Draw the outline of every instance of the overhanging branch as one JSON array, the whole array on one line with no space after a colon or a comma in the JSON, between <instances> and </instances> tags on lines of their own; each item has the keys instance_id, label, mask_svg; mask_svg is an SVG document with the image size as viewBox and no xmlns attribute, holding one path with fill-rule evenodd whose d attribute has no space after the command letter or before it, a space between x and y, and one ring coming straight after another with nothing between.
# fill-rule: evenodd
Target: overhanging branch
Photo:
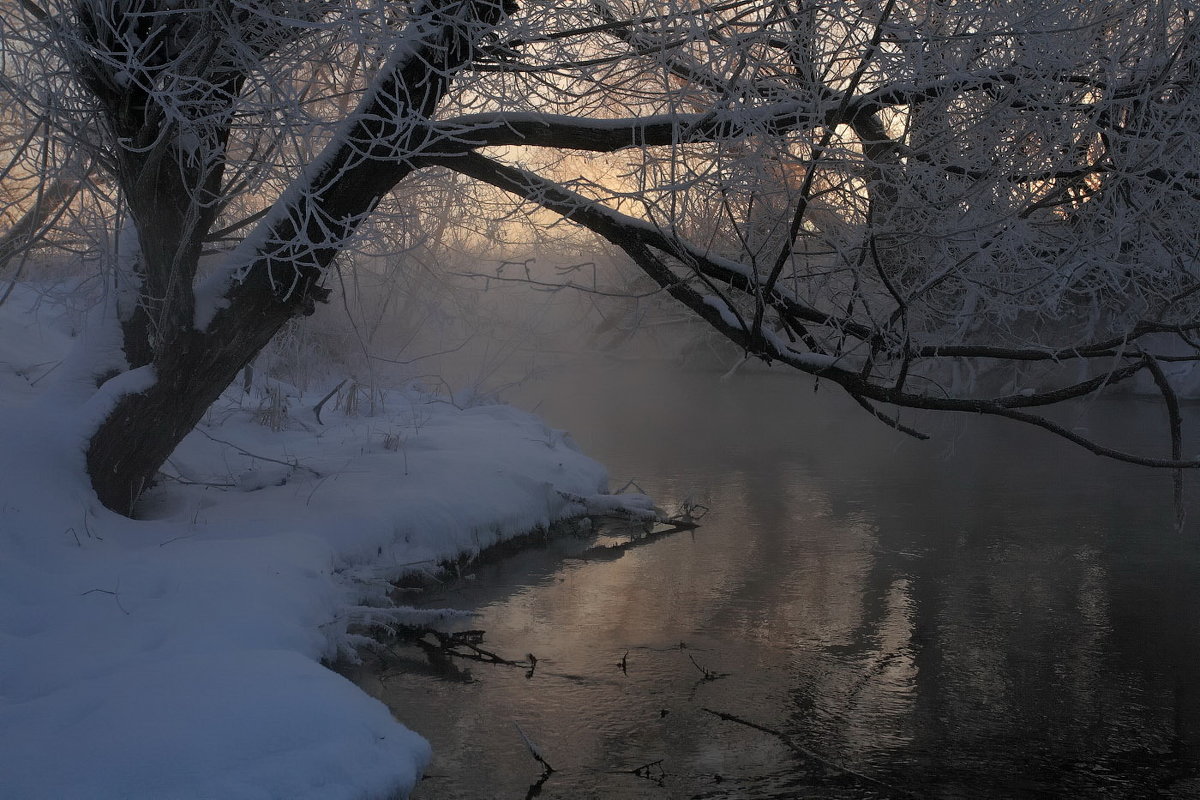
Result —
<instances>
[{"instance_id":1,"label":"overhanging branch","mask_svg":"<svg viewBox=\"0 0 1200 800\"><path fill-rule=\"evenodd\" d=\"M1128 380L1149 366L1147 359L1136 352L1127 355L1134 360L1087 379L1056 389L986 398L959 397L906 391L899 385L881 383L870 374L850 367L848 357L800 351L768 331L754 330L723 294L704 295L691 285L694 280L703 280L710 289L715 277L727 291L753 296L754 286L742 265L717 259L646 222L619 213L526 170L506 165L475 152L451 158L422 157L414 162L419 166L439 165L490 184L580 224L623 249L655 282L726 338L757 359L782 362L800 372L834 381L884 423L917 437L921 434L874 409L872 402L907 408L998 416L1033 425L1100 455L1140 466L1174 469L1200 469L1200 460L1180 459L1177 448L1172 459L1152 458L1108 447L1027 409L1058 405ZM1113 349L1124 338L1059 351L1007 350L1000 348L932 348L916 351L927 360L957 358L990 358L1006 360L1054 360L1056 356L1079 358L1113 357ZM772 299L775 309L786 315L794 310L843 331L853 329L864 341L880 337L866 325L838 319L801 306L776 293ZM1174 327L1142 322L1130 335L1140 336ZM693 271L681 276L667 264L669 258Z\"/></svg>"}]
</instances>

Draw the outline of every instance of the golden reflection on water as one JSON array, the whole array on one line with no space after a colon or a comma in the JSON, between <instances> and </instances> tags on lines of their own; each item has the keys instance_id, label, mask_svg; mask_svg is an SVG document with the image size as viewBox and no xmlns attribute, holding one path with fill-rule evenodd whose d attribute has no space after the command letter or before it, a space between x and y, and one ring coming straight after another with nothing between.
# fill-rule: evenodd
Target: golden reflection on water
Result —
<instances>
[{"instance_id":1,"label":"golden reflection on water","mask_svg":"<svg viewBox=\"0 0 1200 800\"><path fill-rule=\"evenodd\" d=\"M693 376L634 392L584 390L571 383L570 409L591 421L572 430L585 449L606 459L620 480L633 477L665 505L693 494L713 510L699 530L664 538L609 560L587 560L532 553L480 571L480 576L427 602L477 608L490 646L516 659L534 652L539 666L528 680L520 670L467 666L477 684L400 677L388 684L396 713L432 739L438 775L416 797L520 797L538 772L511 726L516 720L558 769L540 796L565 797L862 797L870 783L828 777L764 732L715 719L704 708L730 713L784 733L796 744L850 770L931 797L964 797L985 783L1010 796L1164 793L1167 797L1192 797L1200 754L1200 700L1187 678L1200 653L1200 614L1184 602L1200 584L1198 549L1169 538L1169 482L1102 467L1070 451L1029 459L1029 441L1006 428L958 440L953 459L914 449L859 416L821 409L786 428L770 425L786 395L772 397L772 384L730 389ZM620 772L661 757L667 773L665 787Z\"/></svg>"}]
</instances>

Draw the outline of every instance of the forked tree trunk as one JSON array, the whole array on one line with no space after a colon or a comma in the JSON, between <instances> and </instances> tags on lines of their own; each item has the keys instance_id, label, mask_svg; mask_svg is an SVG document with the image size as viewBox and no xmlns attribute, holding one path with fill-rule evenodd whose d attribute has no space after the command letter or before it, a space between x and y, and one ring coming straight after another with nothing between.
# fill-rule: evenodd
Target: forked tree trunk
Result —
<instances>
[{"instance_id":1,"label":"forked tree trunk","mask_svg":"<svg viewBox=\"0 0 1200 800\"><path fill-rule=\"evenodd\" d=\"M328 296L320 284L328 266L384 195L415 168L407 156L429 143L430 129L426 123L444 95L455 72L470 61L477 43L510 9L504 0L429 0L405 45L407 52L373 82L353 119L290 190L232 257L245 276L231 284L223 297L225 304L206 325L185 324L158 329L148 357L140 357L143 344L126 342L131 365L150 364L156 378L151 388L122 396L91 438L87 452L87 468L98 497L106 507L130 515L140 494L152 484L159 468L237 374L292 317L311 312L314 303ZM145 297L141 307L165 300ZM191 298L190 284L182 290Z\"/></svg>"},{"instance_id":2,"label":"forked tree trunk","mask_svg":"<svg viewBox=\"0 0 1200 800\"><path fill-rule=\"evenodd\" d=\"M255 308L243 308L236 314L228 315L219 338L194 330L184 333L154 361L155 383L143 392L123 395L92 437L87 452L87 465L93 487L104 506L124 514L132 514L140 494L152 484L160 467L245 364L249 362L295 312L289 304L277 302L267 294Z\"/></svg>"}]
</instances>

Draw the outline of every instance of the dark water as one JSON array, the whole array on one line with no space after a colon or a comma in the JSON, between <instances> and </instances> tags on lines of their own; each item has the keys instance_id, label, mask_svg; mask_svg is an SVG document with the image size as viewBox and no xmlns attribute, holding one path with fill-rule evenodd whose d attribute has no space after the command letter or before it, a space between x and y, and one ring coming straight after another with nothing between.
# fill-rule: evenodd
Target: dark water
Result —
<instances>
[{"instance_id":1,"label":"dark water","mask_svg":"<svg viewBox=\"0 0 1200 800\"><path fill-rule=\"evenodd\" d=\"M666 537L603 559L573 558L586 544L571 537L490 566L420 598L420 605L475 609L489 649L518 661L536 655L536 671L461 661L431 666L419 649L401 649L363 682L433 744L436 756L417 798L526 798L541 773L516 725L557 770L532 791L554 798L1200 797L1200 505L1189 487L1191 524L1176 532L1169 476L1111 463L1014 424L976 420L929 420L935 442L912 442L880 425L830 391L768 373L722 383L714 376L615 369L564 374L526 388L516 400L573 433L583 449L608 464L617 486L630 477L667 507L691 498L711 508L698 531ZM1161 410L1150 403L1124 400L1095 403L1074 424L1113 429L1118 444L1166 427Z\"/></svg>"}]
</instances>

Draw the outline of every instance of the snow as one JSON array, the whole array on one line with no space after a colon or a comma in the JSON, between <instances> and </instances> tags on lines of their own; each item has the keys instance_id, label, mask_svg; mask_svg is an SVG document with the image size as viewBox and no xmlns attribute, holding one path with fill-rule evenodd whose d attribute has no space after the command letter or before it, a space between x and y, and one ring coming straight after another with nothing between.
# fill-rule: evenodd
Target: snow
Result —
<instances>
[{"instance_id":1,"label":"snow","mask_svg":"<svg viewBox=\"0 0 1200 800\"><path fill-rule=\"evenodd\" d=\"M69 358L71 323L22 287L0 310L0 772L3 798L386 798L411 791L430 755L428 745L380 704L320 662L351 654L362 639L352 625L422 621L452 615L391 608L386 580L590 509L653 515L648 498L605 496L606 474L562 433L515 409L494 404L462 408L413 388L378 395L375 415L349 416L329 403L319 424L310 410L319 398L274 385L289 407L265 407L262 394L230 389L163 470L184 483L167 480L149 492L135 521L100 507L84 475L83 444L100 411L121 391L135 391L154 377L144 370L121 375L87 398L80 389L83 357Z\"/></svg>"},{"instance_id":2,"label":"snow","mask_svg":"<svg viewBox=\"0 0 1200 800\"><path fill-rule=\"evenodd\" d=\"M739 317L722 298L712 295L704 295L701 300L707 305L717 310L724 324L737 330L746 330L744 323ZM772 347L775 353L781 356L792 357L792 352L785 342L773 331L767 328L761 328L759 333ZM821 367L826 366L822 361L815 365ZM807 356L816 354L802 354Z\"/></svg>"}]
</instances>

